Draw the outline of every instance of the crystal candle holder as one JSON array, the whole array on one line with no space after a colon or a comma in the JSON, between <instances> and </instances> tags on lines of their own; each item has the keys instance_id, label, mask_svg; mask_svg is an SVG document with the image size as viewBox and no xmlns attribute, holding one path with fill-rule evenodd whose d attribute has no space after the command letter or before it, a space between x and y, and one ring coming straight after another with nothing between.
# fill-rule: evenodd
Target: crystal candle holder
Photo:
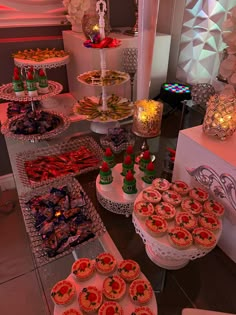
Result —
<instances>
[{"instance_id":1,"label":"crystal candle holder","mask_svg":"<svg viewBox=\"0 0 236 315\"><path fill-rule=\"evenodd\" d=\"M216 95L211 96L207 104L207 110L204 118L203 127L203 132L208 135L212 136L216 136L222 140L224 140L235 132L236 128L236 98L232 96L220 95L214 94Z\"/></svg>"}]
</instances>

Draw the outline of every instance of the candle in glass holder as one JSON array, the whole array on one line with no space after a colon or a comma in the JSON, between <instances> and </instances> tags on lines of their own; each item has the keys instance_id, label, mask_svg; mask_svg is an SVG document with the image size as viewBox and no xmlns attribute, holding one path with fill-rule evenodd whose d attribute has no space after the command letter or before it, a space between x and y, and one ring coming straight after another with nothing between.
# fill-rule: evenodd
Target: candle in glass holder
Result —
<instances>
[{"instance_id":1,"label":"candle in glass holder","mask_svg":"<svg viewBox=\"0 0 236 315\"><path fill-rule=\"evenodd\" d=\"M161 102L152 100L147 100L143 99L145 100L140 100L136 101L134 105L133 124L133 132L137 135L143 137L151 138L159 135L160 133L161 124L163 108L163 104Z\"/></svg>"}]
</instances>

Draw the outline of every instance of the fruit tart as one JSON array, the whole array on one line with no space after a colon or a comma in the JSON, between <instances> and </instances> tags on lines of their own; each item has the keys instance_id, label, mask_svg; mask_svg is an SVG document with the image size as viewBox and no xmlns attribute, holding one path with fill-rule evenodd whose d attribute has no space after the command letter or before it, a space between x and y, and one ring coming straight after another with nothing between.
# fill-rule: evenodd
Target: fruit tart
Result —
<instances>
[{"instance_id":1,"label":"fruit tart","mask_svg":"<svg viewBox=\"0 0 236 315\"><path fill-rule=\"evenodd\" d=\"M217 216L212 213L210 213L204 212L200 214L198 221L199 221L199 225L204 228L208 229L212 231L216 231L220 228L221 224L220 221Z\"/></svg>"},{"instance_id":2,"label":"fruit tart","mask_svg":"<svg viewBox=\"0 0 236 315\"><path fill-rule=\"evenodd\" d=\"M155 189L161 192L165 191L166 190L170 189L171 184L167 179L161 178L157 178L153 180L152 185L154 188Z\"/></svg>"},{"instance_id":3,"label":"fruit tart","mask_svg":"<svg viewBox=\"0 0 236 315\"><path fill-rule=\"evenodd\" d=\"M145 201L147 201L153 203L157 203L161 200L161 196L160 192L159 192L156 190L149 188L144 190L143 189L142 196Z\"/></svg>"},{"instance_id":4,"label":"fruit tart","mask_svg":"<svg viewBox=\"0 0 236 315\"><path fill-rule=\"evenodd\" d=\"M134 208L134 212L137 217L142 220L145 220L146 218L154 213L154 207L152 203L145 201L139 201L135 203Z\"/></svg>"},{"instance_id":5,"label":"fruit tart","mask_svg":"<svg viewBox=\"0 0 236 315\"><path fill-rule=\"evenodd\" d=\"M224 211L224 206L218 202L214 200L207 200L206 202L205 200L203 207L206 212L215 214L215 215L219 217L223 216L225 209Z\"/></svg>"},{"instance_id":6,"label":"fruit tart","mask_svg":"<svg viewBox=\"0 0 236 315\"><path fill-rule=\"evenodd\" d=\"M193 230L192 234L195 245L203 249L211 248L215 247L216 243L216 239L215 234L211 231L205 228L201 227L200 227Z\"/></svg>"},{"instance_id":7,"label":"fruit tart","mask_svg":"<svg viewBox=\"0 0 236 315\"><path fill-rule=\"evenodd\" d=\"M105 252L98 255L95 260L95 264L96 270L100 273L104 274L108 274L114 271L116 267L117 263L113 255Z\"/></svg>"},{"instance_id":8,"label":"fruit tart","mask_svg":"<svg viewBox=\"0 0 236 315\"><path fill-rule=\"evenodd\" d=\"M193 242L193 239L191 234L187 229L180 227L173 227L169 232L169 238L170 244L179 249L185 249L191 246Z\"/></svg>"},{"instance_id":9,"label":"fruit tart","mask_svg":"<svg viewBox=\"0 0 236 315\"><path fill-rule=\"evenodd\" d=\"M167 202L160 202L159 204L155 205L155 207L154 208L156 213L161 216L165 219L167 220L171 220L175 217L176 213L176 210L174 206Z\"/></svg>"},{"instance_id":10,"label":"fruit tart","mask_svg":"<svg viewBox=\"0 0 236 315\"><path fill-rule=\"evenodd\" d=\"M197 227L197 220L195 216L189 212L180 212L176 215L175 219L176 225L184 228L190 231Z\"/></svg>"},{"instance_id":11,"label":"fruit tart","mask_svg":"<svg viewBox=\"0 0 236 315\"><path fill-rule=\"evenodd\" d=\"M64 305L68 304L72 301L76 294L76 289L73 283L67 280L61 280L55 284L51 291L51 297L54 303L58 305Z\"/></svg>"},{"instance_id":12,"label":"fruit tart","mask_svg":"<svg viewBox=\"0 0 236 315\"><path fill-rule=\"evenodd\" d=\"M102 303L102 293L97 287L93 286L90 286L83 288L81 292L79 293L78 300L79 305L82 311L89 313L95 312L98 310Z\"/></svg>"},{"instance_id":13,"label":"fruit tart","mask_svg":"<svg viewBox=\"0 0 236 315\"><path fill-rule=\"evenodd\" d=\"M151 299L153 295L153 290L150 283L146 280L140 279L135 279L130 285L129 290L129 294L132 301L133 302L136 304L143 305L148 303Z\"/></svg>"},{"instance_id":14,"label":"fruit tart","mask_svg":"<svg viewBox=\"0 0 236 315\"><path fill-rule=\"evenodd\" d=\"M71 271L75 276L77 280L86 280L92 276L95 270L95 265L94 261L89 259L90 258L80 258L73 263Z\"/></svg>"},{"instance_id":15,"label":"fruit tart","mask_svg":"<svg viewBox=\"0 0 236 315\"><path fill-rule=\"evenodd\" d=\"M167 231L168 225L166 221L163 217L156 215L152 215L146 219L145 224L147 231L149 234L155 237L160 237L164 235Z\"/></svg>"},{"instance_id":16,"label":"fruit tart","mask_svg":"<svg viewBox=\"0 0 236 315\"><path fill-rule=\"evenodd\" d=\"M139 264L135 261L130 259L128 259L120 262L118 266L118 273L124 280L128 282L133 281L133 280L138 278L140 274L140 268Z\"/></svg>"},{"instance_id":17,"label":"fruit tart","mask_svg":"<svg viewBox=\"0 0 236 315\"><path fill-rule=\"evenodd\" d=\"M154 314L150 308L146 306L142 306L135 308L135 310L130 314L133 315L154 315Z\"/></svg>"},{"instance_id":18,"label":"fruit tart","mask_svg":"<svg viewBox=\"0 0 236 315\"><path fill-rule=\"evenodd\" d=\"M177 180L172 183L171 189L172 189L178 193L183 196L187 195L190 189L190 187L183 181L181 181Z\"/></svg>"},{"instance_id":19,"label":"fruit tart","mask_svg":"<svg viewBox=\"0 0 236 315\"><path fill-rule=\"evenodd\" d=\"M123 309L119 303L115 301L108 301L104 303L103 303L101 307L99 308L98 315L123 315L124 313Z\"/></svg>"},{"instance_id":20,"label":"fruit tart","mask_svg":"<svg viewBox=\"0 0 236 315\"><path fill-rule=\"evenodd\" d=\"M62 315L83 315L83 313L78 309L71 308L67 310L62 313Z\"/></svg>"},{"instance_id":21,"label":"fruit tart","mask_svg":"<svg viewBox=\"0 0 236 315\"><path fill-rule=\"evenodd\" d=\"M194 215L197 215L201 213L203 208L201 203L195 199L193 198L185 198L181 203L181 209L182 207L183 211L190 212Z\"/></svg>"},{"instance_id":22,"label":"fruit tart","mask_svg":"<svg viewBox=\"0 0 236 315\"><path fill-rule=\"evenodd\" d=\"M103 282L103 293L106 298L110 300L114 300L118 301L118 300L122 299L126 292L126 284L124 280L119 276L118 275L114 275L106 278L105 279Z\"/></svg>"},{"instance_id":23,"label":"fruit tart","mask_svg":"<svg viewBox=\"0 0 236 315\"><path fill-rule=\"evenodd\" d=\"M182 199L181 195L174 191L170 190L167 190L162 193L162 198L164 202L167 202L175 206L177 206L181 203Z\"/></svg>"},{"instance_id":24,"label":"fruit tart","mask_svg":"<svg viewBox=\"0 0 236 315\"><path fill-rule=\"evenodd\" d=\"M189 196L192 198L196 199L198 201L203 203L204 202L209 198L209 193L203 189L199 188L192 188L189 192Z\"/></svg>"}]
</instances>

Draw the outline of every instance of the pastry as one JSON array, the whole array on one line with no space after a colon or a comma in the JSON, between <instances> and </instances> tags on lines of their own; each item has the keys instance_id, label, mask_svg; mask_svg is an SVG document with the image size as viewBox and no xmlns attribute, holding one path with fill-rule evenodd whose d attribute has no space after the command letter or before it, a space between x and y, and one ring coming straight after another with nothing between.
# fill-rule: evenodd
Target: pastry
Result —
<instances>
[{"instance_id":1,"label":"pastry","mask_svg":"<svg viewBox=\"0 0 236 315\"><path fill-rule=\"evenodd\" d=\"M147 184L152 184L152 183L156 176L156 171L154 165L154 163L153 162L149 162L145 170L144 171L144 176L142 178L143 182Z\"/></svg>"},{"instance_id":2,"label":"pastry","mask_svg":"<svg viewBox=\"0 0 236 315\"><path fill-rule=\"evenodd\" d=\"M101 307L99 308L98 315L123 315L124 313L123 309L120 304L115 301L108 301L104 303L103 303Z\"/></svg>"},{"instance_id":3,"label":"pastry","mask_svg":"<svg viewBox=\"0 0 236 315\"><path fill-rule=\"evenodd\" d=\"M150 308L146 306L143 306L135 308L135 310L133 311L131 315L154 315L154 314Z\"/></svg>"},{"instance_id":4,"label":"pastry","mask_svg":"<svg viewBox=\"0 0 236 315\"><path fill-rule=\"evenodd\" d=\"M124 178L123 183L122 189L124 194L124 196L126 199L130 199L132 200L134 199L137 192L136 182L136 178L135 180L134 176L130 169L126 174Z\"/></svg>"},{"instance_id":5,"label":"pastry","mask_svg":"<svg viewBox=\"0 0 236 315\"><path fill-rule=\"evenodd\" d=\"M75 287L72 282L71 282L67 280L61 280L55 284L51 291L51 297L54 303L58 305L65 305L71 302L75 296L76 295L76 291Z\"/></svg>"},{"instance_id":6,"label":"pastry","mask_svg":"<svg viewBox=\"0 0 236 315\"><path fill-rule=\"evenodd\" d=\"M140 274L140 268L139 264L135 261L130 259L128 259L120 262L118 266L118 273L125 281L129 282L134 280L138 278Z\"/></svg>"},{"instance_id":7,"label":"pastry","mask_svg":"<svg viewBox=\"0 0 236 315\"><path fill-rule=\"evenodd\" d=\"M201 248L205 249L207 248L211 248L215 247L216 243L216 238L213 232L205 228L201 227L197 228L195 228L192 233L193 238L195 245L196 245Z\"/></svg>"},{"instance_id":8,"label":"pastry","mask_svg":"<svg viewBox=\"0 0 236 315\"><path fill-rule=\"evenodd\" d=\"M73 308L72 308L70 309L69 309L63 312L62 315L83 315L83 314L78 308L77 310Z\"/></svg>"},{"instance_id":9,"label":"pastry","mask_svg":"<svg viewBox=\"0 0 236 315\"><path fill-rule=\"evenodd\" d=\"M99 174L100 176L99 184L101 185L101 189L104 190L110 190L112 185L113 179L112 172L107 162L103 162L101 166Z\"/></svg>"},{"instance_id":10,"label":"pastry","mask_svg":"<svg viewBox=\"0 0 236 315\"><path fill-rule=\"evenodd\" d=\"M95 266L98 272L105 274L113 272L116 267L117 264L115 259L113 255L105 252L98 255L95 260Z\"/></svg>"},{"instance_id":11,"label":"pastry","mask_svg":"<svg viewBox=\"0 0 236 315\"><path fill-rule=\"evenodd\" d=\"M147 304L151 299L153 295L153 290L150 284L147 280L139 279L135 279L130 285L129 290L129 294L132 301L132 302L136 303L140 305Z\"/></svg>"},{"instance_id":12,"label":"pastry","mask_svg":"<svg viewBox=\"0 0 236 315\"><path fill-rule=\"evenodd\" d=\"M204 212L200 214L199 219L199 225L204 228L208 229L212 231L215 231L219 229L221 224L217 216L212 213Z\"/></svg>"},{"instance_id":13,"label":"pastry","mask_svg":"<svg viewBox=\"0 0 236 315\"><path fill-rule=\"evenodd\" d=\"M186 229L190 231L197 227L197 220L195 216L189 212L180 212L176 215L175 219L176 225L177 225Z\"/></svg>"},{"instance_id":14,"label":"pastry","mask_svg":"<svg viewBox=\"0 0 236 315\"><path fill-rule=\"evenodd\" d=\"M153 181L152 185L154 188L161 192L165 191L166 190L170 189L171 184L167 179L161 178L157 178Z\"/></svg>"},{"instance_id":15,"label":"pastry","mask_svg":"<svg viewBox=\"0 0 236 315\"><path fill-rule=\"evenodd\" d=\"M174 191L170 190L167 190L162 193L162 198L164 202L167 202L175 206L177 206L181 203L182 199L181 195Z\"/></svg>"},{"instance_id":16,"label":"pastry","mask_svg":"<svg viewBox=\"0 0 236 315\"><path fill-rule=\"evenodd\" d=\"M176 211L175 207L169 203L167 202L160 202L159 204L155 205L155 209L154 207L156 213L164 218L164 219L169 220L173 219L175 217Z\"/></svg>"},{"instance_id":17,"label":"pastry","mask_svg":"<svg viewBox=\"0 0 236 315\"><path fill-rule=\"evenodd\" d=\"M142 196L145 201L147 201L153 203L158 203L161 199L161 195L158 191L151 188L149 188L144 190L143 189Z\"/></svg>"},{"instance_id":18,"label":"pastry","mask_svg":"<svg viewBox=\"0 0 236 315\"><path fill-rule=\"evenodd\" d=\"M78 300L79 305L82 311L87 312L85 313L90 313L94 312L98 310L102 303L102 292L99 290L94 286L90 286L83 288L81 292L79 293Z\"/></svg>"},{"instance_id":19,"label":"pastry","mask_svg":"<svg viewBox=\"0 0 236 315\"><path fill-rule=\"evenodd\" d=\"M153 215L149 217L148 217L145 222L145 227L146 225L147 230L151 235L155 237L159 237L163 236L166 232L168 227L168 225L166 221L163 217L157 215Z\"/></svg>"},{"instance_id":20,"label":"pastry","mask_svg":"<svg viewBox=\"0 0 236 315\"><path fill-rule=\"evenodd\" d=\"M193 215L197 215L200 214L203 208L201 203L195 199L191 198L187 198L183 200L181 204L181 209L182 207L183 211L191 212Z\"/></svg>"},{"instance_id":21,"label":"pastry","mask_svg":"<svg viewBox=\"0 0 236 315\"><path fill-rule=\"evenodd\" d=\"M192 245L193 239L191 234L187 229L180 227L173 227L169 232L169 240L171 244L175 247L179 249L185 249L191 246Z\"/></svg>"},{"instance_id":22,"label":"pastry","mask_svg":"<svg viewBox=\"0 0 236 315\"><path fill-rule=\"evenodd\" d=\"M119 276L118 275L114 275L106 278L105 279L103 282L103 293L106 298L110 300L114 300L118 301L119 300L125 295L126 291L126 284L124 280Z\"/></svg>"},{"instance_id":23,"label":"pastry","mask_svg":"<svg viewBox=\"0 0 236 315\"><path fill-rule=\"evenodd\" d=\"M95 265L94 261L93 261L88 258L80 258L73 263L72 268L72 272L78 280L86 280L93 275L93 274L95 270Z\"/></svg>"},{"instance_id":24,"label":"pastry","mask_svg":"<svg viewBox=\"0 0 236 315\"><path fill-rule=\"evenodd\" d=\"M142 171L144 171L149 163L150 161L151 163L151 158L149 150L146 150L142 155L139 162L139 169Z\"/></svg>"},{"instance_id":25,"label":"pastry","mask_svg":"<svg viewBox=\"0 0 236 315\"><path fill-rule=\"evenodd\" d=\"M183 196L188 194L188 193L190 189L190 187L183 181L179 181L177 180L172 183L171 189L172 189L178 193Z\"/></svg>"},{"instance_id":26,"label":"pastry","mask_svg":"<svg viewBox=\"0 0 236 315\"><path fill-rule=\"evenodd\" d=\"M203 189L199 188L193 188L189 191L189 195L190 197L195 199L200 202L205 202L209 197L209 193Z\"/></svg>"},{"instance_id":27,"label":"pastry","mask_svg":"<svg viewBox=\"0 0 236 315\"><path fill-rule=\"evenodd\" d=\"M203 207L206 212L215 214L215 215L219 217L223 216L225 209L224 211L224 206L218 202L214 200L207 200L206 202L205 200Z\"/></svg>"},{"instance_id":28,"label":"pastry","mask_svg":"<svg viewBox=\"0 0 236 315\"><path fill-rule=\"evenodd\" d=\"M134 174L134 163L131 156L130 155L126 155L124 158L124 160L122 164L122 171L121 175L125 176L129 170Z\"/></svg>"},{"instance_id":29,"label":"pastry","mask_svg":"<svg viewBox=\"0 0 236 315\"><path fill-rule=\"evenodd\" d=\"M152 203L144 201L139 201L135 203L134 208L134 212L138 218L143 219L145 219L154 213L154 207Z\"/></svg>"},{"instance_id":30,"label":"pastry","mask_svg":"<svg viewBox=\"0 0 236 315\"><path fill-rule=\"evenodd\" d=\"M115 164L115 159L114 155L111 150L110 147L107 147L105 151L105 153L103 157L103 161L107 163L109 167L109 168L113 168L114 167L116 163Z\"/></svg>"}]
</instances>

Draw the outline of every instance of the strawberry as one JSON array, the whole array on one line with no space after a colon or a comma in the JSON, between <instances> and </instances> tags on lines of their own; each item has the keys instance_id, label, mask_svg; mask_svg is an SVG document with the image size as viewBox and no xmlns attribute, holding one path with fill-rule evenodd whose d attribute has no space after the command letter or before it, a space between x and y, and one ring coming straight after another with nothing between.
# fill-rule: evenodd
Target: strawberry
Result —
<instances>
[{"instance_id":1,"label":"strawberry","mask_svg":"<svg viewBox=\"0 0 236 315\"><path fill-rule=\"evenodd\" d=\"M179 239L184 238L185 237L185 233L181 231L179 231L176 233L176 237Z\"/></svg>"},{"instance_id":2,"label":"strawberry","mask_svg":"<svg viewBox=\"0 0 236 315\"><path fill-rule=\"evenodd\" d=\"M132 160L130 155L127 155L124 160L124 164L128 165L132 164Z\"/></svg>"},{"instance_id":3,"label":"strawberry","mask_svg":"<svg viewBox=\"0 0 236 315\"><path fill-rule=\"evenodd\" d=\"M213 218L209 217L207 217L206 220L207 224L208 223L214 224L215 222L215 220Z\"/></svg>"},{"instance_id":4,"label":"strawberry","mask_svg":"<svg viewBox=\"0 0 236 315\"><path fill-rule=\"evenodd\" d=\"M129 145L126 150L126 152L128 155L133 154L133 147L130 145Z\"/></svg>"},{"instance_id":5,"label":"strawberry","mask_svg":"<svg viewBox=\"0 0 236 315\"><path fill-rule=\"evenodd\" d=\"M59 291L60 295L62 296L68 292L68 286L62 286Z\"/></svg>"},{"instance_id":6,"label":"strawberry","mask_svg":"<svg viewBox=\"0 0 236 315\"><path fill-rule=\"evenodd\" d=\"M111 306L107 308L106 311L106 315L113 315L115 312L114 308Z\"/></svg>"},{"instance_id":7,"label":"strawberry","mask_svg":"<svg viewBox=\"0 0 236 315\"><path fill-rule=\"evenodd\" d=\"M94 302L97 298L96 294L92 292L88 293L87 299L91 302Z\"/></svg>"},{"instance_id":8,"label":"strawberry","mask_svg":"<svg viewBox=\"0 0 236 315\"><path fill-rule=\"evenodd\" d=\"M144 286L140 284L141 285L138 285L136 289L138 294L143 294L144 292Z\"/></svg>"},{"instance_id":9,"label":"strawberry","mask_svg":"<svg viewBox=\"0 0 236 315\"><path fill-rule=\"evenodd\" d=\"M79 265L79 269L82 271L84 271L86 269L87 265L85 262L83 262Z\"/></svg>"},{"instance_id":10,"label":"strawberry","mask_svg":"<svg viewBox=\"0 0 236 315\"><path fill-rule=\"evenodd\" d=\"M109 257L104 257L102 262L104 263L102 264L109 264L111 262L111 258Z\"/></svg>"},{"instance_id":11,"label":"strawberry","mask_svg":"<svg viewBox=\"0 0 236 315\"><path fill-rule=\"evenodd\" d=\"M162 222L159 220L154 220L154 223L157 227L162 226Z\"/></svg>"},{"instance_id":12,"label":"strawberry","mask_svg":"<svg viewBox=\"0 0 236 315\"><path fill-rule=\"evenodd\" d=\"M118 282L117 281L113 281L111 285L113 291L114 290L118 290L120 286Z\"/></svg>"},{"instance_id":13,"label":"strawberry","mask_svg":"<svg viewBox=\"0 0 236 315\"><path fill-rule=\"evenodd\" d=\"M208 238L208 234L205 232L203 231L199 233L199 236L203 239Z\"/></svg>"},{"instance_id":14,"label":"strawberry","mask_svg":"<svg viewBox=\"0 0 236 315\"><path fill-rule=\"evenodd\" d=\"M124 267L125 270L128 271L132 270L132 264L131 263L127 263Z\"/></svg>"},{"instance_id":15,"label":"strawberry","mask_svg":"<svg viewBox=\"0 0 236 315\"><path fill-rule=\"evenodd\" d=\"M107 149L106 147L105 156L110 157L108 156L112 156L112 152L110 148L108 147Z\"/></svg>"},{"instance_id":16,"label":"strawberry","mask_svg":"<svg viewBox=\"0 0 236 315\"><path fill-rule=\"evenodd\" d=\"M189 217L187 216L182 216L182 220L184 223L188 223L189 221Z\"/></svg>"}]
</instances>

